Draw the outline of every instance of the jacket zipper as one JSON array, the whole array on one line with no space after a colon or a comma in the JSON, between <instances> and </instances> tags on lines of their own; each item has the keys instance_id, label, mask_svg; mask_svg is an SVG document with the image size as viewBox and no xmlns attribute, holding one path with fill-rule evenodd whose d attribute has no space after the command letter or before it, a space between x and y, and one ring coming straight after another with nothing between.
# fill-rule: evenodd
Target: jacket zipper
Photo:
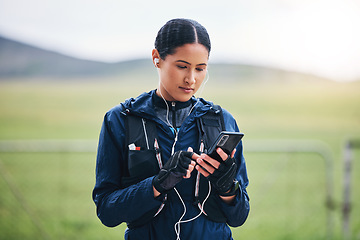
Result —
<instances>
[{"instance_id":1,"label":"jacket zipper","mask_svg":"<svg viewBox=\"0 0 360 240\"><path fill-rule=\"evenodd\" d=\"M172 106L172 122L175 136L174 141L172 148L171 155L173 155L175 151L175 146L177 142L178 138L178 132L176 128L176 112L175 110L176 102L173 101L171 104Z\"/></svg>"},{"instance_id":2,"label":"jacket zipper","mask_svg":"<svg viewBox=\"0 0 360 240\"><path fill-rule=\"evenodd\" d=\"M176 125L176 110L175 105L176 107L176 102L173 101L171 104L172 106L171 111L172 109L172 124L175 132L177 132Z\"/></svg>"}]
</instances>

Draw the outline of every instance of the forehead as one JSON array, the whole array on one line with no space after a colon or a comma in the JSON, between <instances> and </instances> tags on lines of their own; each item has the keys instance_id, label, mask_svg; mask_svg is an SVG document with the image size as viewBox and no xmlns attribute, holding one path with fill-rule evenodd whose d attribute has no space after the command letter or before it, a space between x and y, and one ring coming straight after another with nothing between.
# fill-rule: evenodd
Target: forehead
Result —
<instances>
[{"instance_id":1,"label":"forehead","mask_svg":"<svg viewBox=\"0 0 360 240\"><path fill-rule=\"evenodd\" d=\"M169 55L165 58L169 58L169 60L177 61L178 60L183 60L188 62L192 64L196 64L207 63L208 59L209 53L206 47L201 44L196 43L192 43L190 44L186 44L182 46L176 48L174 54Z\"/></svg>"}]
</instances>

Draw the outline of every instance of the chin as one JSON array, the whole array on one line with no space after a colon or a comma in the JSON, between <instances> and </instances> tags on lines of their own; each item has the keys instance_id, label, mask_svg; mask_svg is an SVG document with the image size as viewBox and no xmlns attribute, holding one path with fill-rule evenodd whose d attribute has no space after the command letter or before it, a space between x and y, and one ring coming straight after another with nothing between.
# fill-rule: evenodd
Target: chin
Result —
<instances>
[{"instance_id":1,"label":"chin","mask_svg":"<svg viewBox=\"0 0 360 240\"><path fill-rule=\"evenodd\" d=\"M175 99L178 101L181 102L185 102L191 99L192 95L190 96L181 96Z\"/></svg>"}]
</instances>

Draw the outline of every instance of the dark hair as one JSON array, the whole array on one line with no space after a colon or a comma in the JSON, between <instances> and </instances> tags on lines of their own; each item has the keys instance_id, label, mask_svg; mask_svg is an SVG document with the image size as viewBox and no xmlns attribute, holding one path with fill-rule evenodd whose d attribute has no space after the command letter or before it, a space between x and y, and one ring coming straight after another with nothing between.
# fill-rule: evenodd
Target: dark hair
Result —
<instances>
[{"instance_id":1,"label":"dark hair","mask_svg":"<svg viewBox=\"0 0 360 240\"><path fill-rule=\"evenodd\" d=\"M161 58L165 59L167 55L174 54L176 48L184 45L190 43L197 43L201 44L206 47L210 55L211 46L210 39L206 29L200 24L196 20L178 18L180 19L173 19L167 22L159 31L156 38L155 43L155 49L157 49Z\"/></svg>"}]
</instances>

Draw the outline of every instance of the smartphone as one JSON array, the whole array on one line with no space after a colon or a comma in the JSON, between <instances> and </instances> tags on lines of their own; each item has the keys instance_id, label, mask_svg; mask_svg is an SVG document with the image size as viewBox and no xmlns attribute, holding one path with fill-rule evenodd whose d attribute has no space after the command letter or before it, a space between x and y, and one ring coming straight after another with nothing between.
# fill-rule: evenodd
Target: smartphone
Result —
<instances>
[{"instance_id":1,"label":"smartphone","mask_svg":"<svg viewBox=\"0 0 360 240\"><path fill-rule=\"evenodd\" d=\"M208 151L207 155L221 162L223 161L216 151L216 149L220 147L226 154L230 155L235 148L239 143L245 134L238 132L230 132L222 131L218 136Z\"/></svg>"}]
</instances>

